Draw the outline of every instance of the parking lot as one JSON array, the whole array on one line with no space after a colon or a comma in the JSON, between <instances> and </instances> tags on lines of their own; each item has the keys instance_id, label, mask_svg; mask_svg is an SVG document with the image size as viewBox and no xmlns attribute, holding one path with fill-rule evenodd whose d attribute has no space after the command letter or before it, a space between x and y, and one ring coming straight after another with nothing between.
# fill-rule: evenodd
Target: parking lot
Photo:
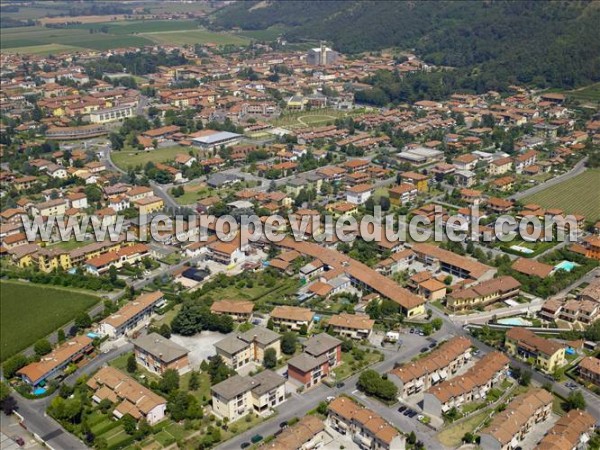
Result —
<instances>
[{"instance_id":1,"label":"parking lot","mask_svg":"<svg viewBox=\"0 0 600 450\"><path fill-rule=\"evenodd\" d=\"M174 342L184 347L190 351L188 356L191 367L198 367L202 361L216 354L214 344L227 336L217 332L207 331L203 331L200 333L190 337L173 334L170 339Z\"/></svg>"}]
</instances>

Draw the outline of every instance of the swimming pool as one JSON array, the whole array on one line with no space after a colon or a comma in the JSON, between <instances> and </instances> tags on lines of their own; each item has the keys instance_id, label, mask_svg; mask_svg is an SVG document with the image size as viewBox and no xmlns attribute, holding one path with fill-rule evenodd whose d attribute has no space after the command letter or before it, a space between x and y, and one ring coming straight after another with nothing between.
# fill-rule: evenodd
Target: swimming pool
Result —
<instances>
[{"instance_id":1,"label":"swimming pool","mask_svg":"<svg viewBox=\"0 0 600 450\"><path fill-rule=\"evenodd\" d=\"M37 396L45 394L47 390L45 387L38 387L33 390L33 394Z\"/></svg>"},{"instance_id":2,"label":"swimming pool","mask_svg":"<svg viewBox=\"0 0 600 450\"><path fill-rule=\"evenodd\" d=\"M498 324L516 326L532 326L532 322L529 321L519 317L515 317L511 318L499 319L497 322Z\"/></svg>"},{"instance_id":3,"label":"swimming pool","mask_svg":"<svg viewBox=\"0 0 600 450\"><path fill-rule=\"evenodd\" d=\"M510 248L515 251L526 254L530 254L534 252L534 251L528 248L517 245L512 245Z\"/></svg>"},{"instance_id":4,"label":"swimming pool","mask_svg":"<svg viewBox=\"0 0 600 450\"><path fill-rule=\"evenodd\" d=\"M554 266L555 270L564 270L568 272L572 271L578 264L575 263L567 260L563 260L563 261L556 265Z\"/></svg>"}]
</instances>

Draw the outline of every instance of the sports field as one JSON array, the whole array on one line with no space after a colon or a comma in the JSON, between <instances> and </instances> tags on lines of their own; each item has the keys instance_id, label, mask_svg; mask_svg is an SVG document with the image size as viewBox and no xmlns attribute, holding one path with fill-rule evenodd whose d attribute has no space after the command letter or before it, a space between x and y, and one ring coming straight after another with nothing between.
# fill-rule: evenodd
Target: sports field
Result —
<instances>
[{"instance_id":1,"label":"sports field","mask_svg":"<svg viewBox=\"0 0 600 450\"><path fill-rule=\"evenodd\" d=\"M100 300L96 296L66 289L13 281L3 281L0 285L0 360L4 360L33 344L38 340L48 335L74 318L79 312L88 310Z\"/></svg>"},{"instance_id":2,"label":"sports field","mask_svg":"<svg viewBox=\"0 0 600 450\"><path fill-rule=\"evenodd\" d=\"M147 151L142 151L138 150L132 151L124 150L111 152L111 159L115 165L124 170L126 170L131 167L134 168L139 165L143 166L149 162L157 163L173 160L178 153L187 154L189 150L189 147L173 146Z\"/></svg>"},{"instance_id":3,"label":"sports field","mask_svg":"<svg viewBox=\"0 0 600 450\"><path fill-rule=\"evenodd\" d=\"M600 169L591 169L571 179L550 187L542 191L522 199L522 204L533 203L538 204L546 208L559 208L568 213L575 214L581 214L585 216L587 220L594 221L600 219L600 197L599 193L600 179Z\"/></svg>"},{"instance_id":4,"label":"sports field","mask_svg":"<svg viewBox=\"0 0 600 450\"><path fill-rule=\"evenodd\" d=\"M285 112L279 117L272 121L273 126L288 128L302 128L320 126L335 122L336 118L352 117L356 117L366 112L363 108L345 111L327 108L325 109L316 109L308 111Z\"/></svg>"}]
</instances>

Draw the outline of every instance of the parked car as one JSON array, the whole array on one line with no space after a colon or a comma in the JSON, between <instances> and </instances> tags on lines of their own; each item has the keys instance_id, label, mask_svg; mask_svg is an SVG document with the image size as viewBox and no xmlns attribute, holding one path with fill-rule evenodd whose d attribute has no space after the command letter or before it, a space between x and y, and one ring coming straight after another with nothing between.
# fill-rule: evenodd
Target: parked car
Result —
<instances>
[{"instance_id":1,"label":"parked car","mask_svg":"<svg viewBox=\"0 0 600 450\"><path fill-rule=\"evenodd\" d=\"M405 416L409 416L411 414L412 410L410 409L406 409L403 414Z\"/></svg>"},{"instance_id":2,"label":"parked car","mask_svg":"<svg viewBox=\"0 0 600 450\"><path fill-rule=\"evenodd\" d=\"M259 434L255 435L251 438L251 442L255 444L263 440L263 436Z\"/></svg>"},{"instance_id":3,"label":"parked car","mask_svg":"<svg viewBox=\"0 0 600 450\"><path fill-rule=\"evenodd\" d=\"M403 413L407 408L408 407L404 405L402 406L398 409L398 412Z\"/></svg>"},{"instance_id":4,"label":"parked car","mask_svg":"<svg viewBox=\"0 0 600 450\"><path fill-rule=\"evenodd\" d=\"M415 329L413 328L411 328L409 332L412 334L414 334L415 333Z\"/></svg>"},{"instance_id":5,"label":"parked car","mask_svg":"<svg viewBox=\"0 0 600 450\"><path fill-rule=\"evenodd\" d=\"M327 396L326 399L327 402L331 402L331 401L335 400L336 397L334 396Z\"/></svg>"},{"instance_id":6,"label":"parked car","mask_svg":"<svg viewBox=\"0 0 600 450\"><path fill-rule=\"evenodd\" d=\"M420 352L423 353L424 353L429 351L429 347L424 347L422 348L421 348Z\"/></svg>"},{"instance_id":7,"label":"parked car","mask_svg":"<svg viewBox=\"0 0 600 450\"><path fill-rule=\"evenodd\" d=\"M337 386L335 387L339 389L344 387L345 385L345 383L343 382L339 382L335 385Z\"/></svg>"},{"instance_id":8,"label":"parked car","mask_svg":"<svg viewBox=\"0 0 600 450\"><path fill-rule=\"evenodd\" d=\"M284 421L280 423L279 426L281 428L287 428L288 426L288 422L286 421Z\"/></svg>"},{"instance_id":9,"label":"parked car","mask_svg":"<svg viewBox=\"0 0 600 450\"><path fill-rule=\"evenodd\" d=\"M251 443L249 442L243 442L240 446L241 449L244 449L250 447Z\"/></svg>"},{"instance_id":10,"label":"parked car","mask_svg":"<svg viewBox=\"0 0 600 450\"><path fill-rule=\"evenodd\" d=\"M415 417L418 413L416 411L412 410L411 411L409 415L410 419L411 418Z\"/></svg>"}]
</instances>

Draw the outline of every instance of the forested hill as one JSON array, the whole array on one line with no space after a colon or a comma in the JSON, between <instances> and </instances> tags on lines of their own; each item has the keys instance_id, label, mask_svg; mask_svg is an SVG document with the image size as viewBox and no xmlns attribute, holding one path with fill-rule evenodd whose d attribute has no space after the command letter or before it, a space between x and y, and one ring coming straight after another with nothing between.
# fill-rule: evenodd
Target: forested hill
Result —
<instances>
[{"instance_id":1,"label":"forested hill","mask_svg":"<svg viewBox=\"0 0 600 450\"><path fill-rule=\"evenodd\" d=\"M291 41L306 39L324 39L331 42L337 50L348 53L376 50L393 46L414 50L427 61L434 64L467 69L477 68L479 74L490 81L490 88L496 82L532 83L542 87L570 88L600 80L600 2L584 1L445 1L353 1L314 1L238 2L218 12L212 26L227 28L236 27L252 30L257 30L279 25L285 27L285 36Z\"/></svg>"}]
</instances>

